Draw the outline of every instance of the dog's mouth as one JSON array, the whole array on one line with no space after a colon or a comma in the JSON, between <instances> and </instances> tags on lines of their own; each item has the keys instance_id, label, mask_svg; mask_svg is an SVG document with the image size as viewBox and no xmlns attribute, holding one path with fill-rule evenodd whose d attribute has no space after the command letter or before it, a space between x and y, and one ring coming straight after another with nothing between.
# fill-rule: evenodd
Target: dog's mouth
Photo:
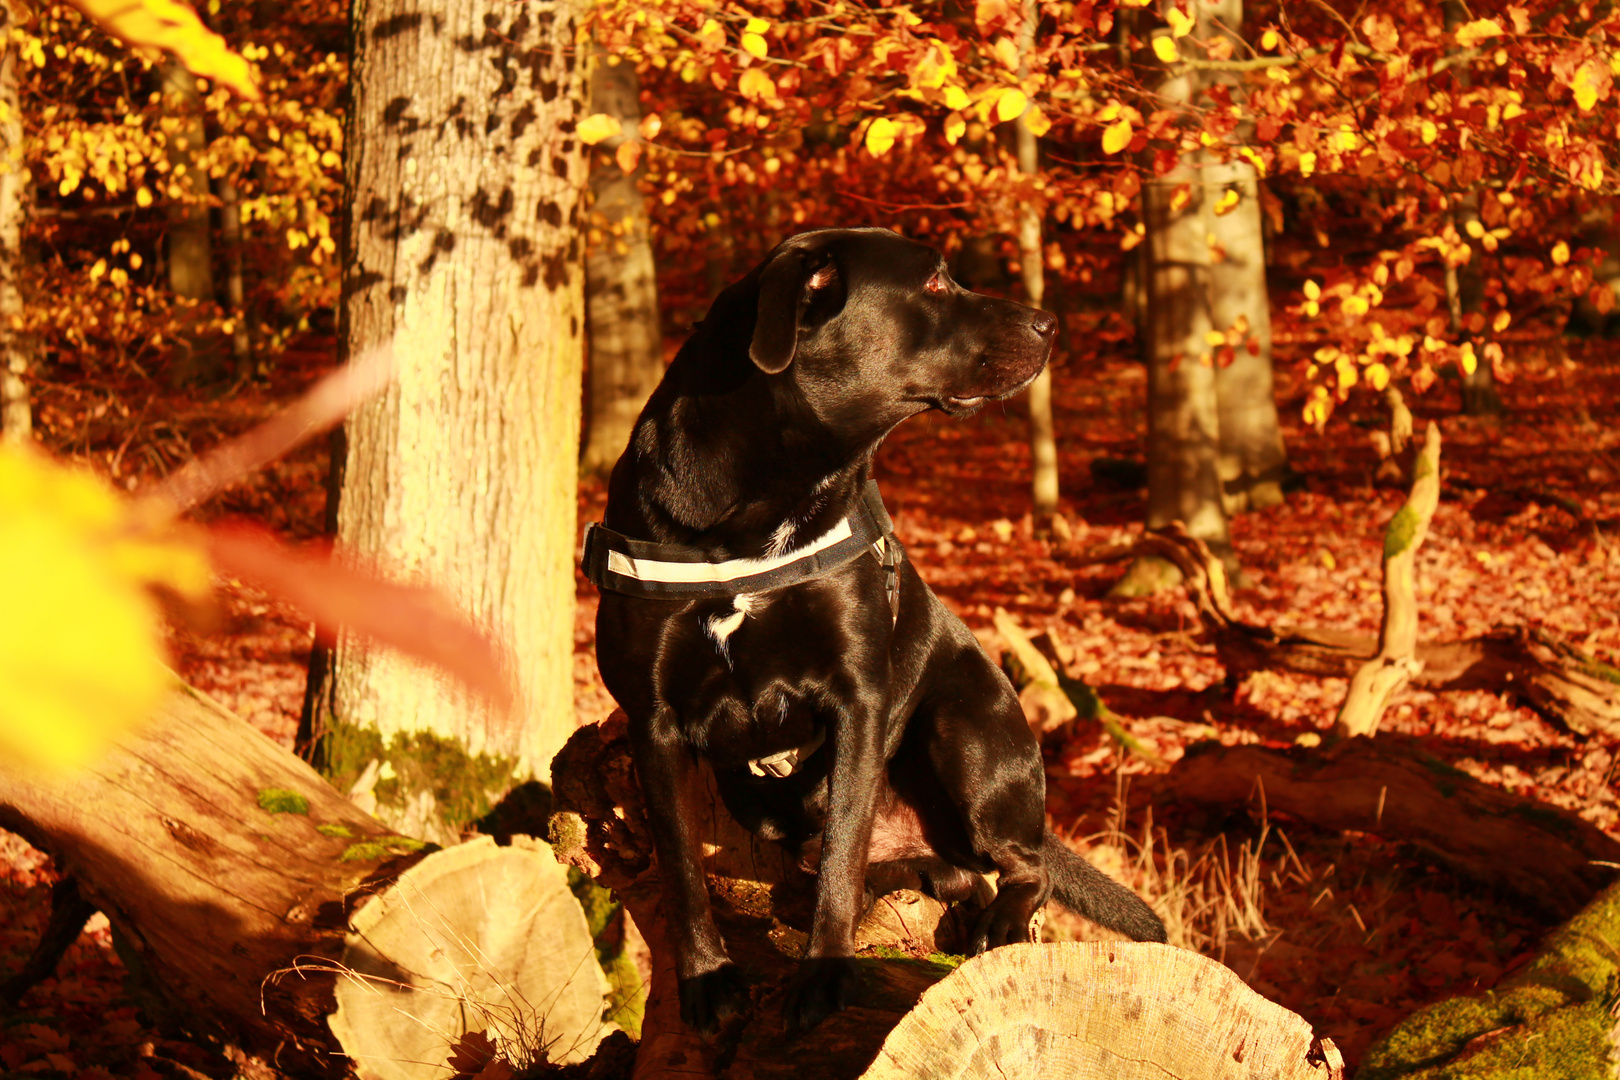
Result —
<instances>
[{"instance_id":1,"label":"dog's mouth","mask_svg":"<svg viewBox=\"0 0 1620 1080\"><path fill-rule=\"evenodd\" d=\"M972 413L988 402L1007 398L1017 394L1029 386L1044 367L1044 362L1014 385L1004 388L993 388L977 394L946 395L934 402L935 407L952 416L963 416Z\"/></svg>"}]
</instances>

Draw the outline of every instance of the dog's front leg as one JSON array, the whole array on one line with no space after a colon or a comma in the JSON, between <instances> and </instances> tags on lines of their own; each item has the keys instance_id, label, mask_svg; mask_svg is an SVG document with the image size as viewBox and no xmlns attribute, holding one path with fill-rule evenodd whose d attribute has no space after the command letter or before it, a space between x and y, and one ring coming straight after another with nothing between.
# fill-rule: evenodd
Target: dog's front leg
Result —
<instances>
[{"instance_id":1,"label":"dog's front leg","mask_svg":"<svg viewBox=\"0 0 1620 1080\"><path fill-rule=\"evenodd\" d=\"M857 980L853 959L855 930L862 906L877 795L883 780L882 707L848 709L835 726L831 743L834 756L829 778L828 806L818 877L816 906L805 957L788 991L784 1009L785 1024L791 1035L808 1031L832 1013L848 1005Z\"/></svg>"},{"instance_id":2,"label":"dog's front leg","mask_svg":"<svg viewBox=\"0 0 1620 1080\"><path fill-rule=\"evenodd\" d=\"M721 1017L739 1012L747 991L740 974L729 959L712 915L701 857L701 848L691 810L697 777L697 764L672 712L665 710L644 723L633 717L630 726L632 749L654 842L664 895L669 903L665 918L675 950L682 1021L701 1032L713 1033Z\"/></svg>"}]
</instances>

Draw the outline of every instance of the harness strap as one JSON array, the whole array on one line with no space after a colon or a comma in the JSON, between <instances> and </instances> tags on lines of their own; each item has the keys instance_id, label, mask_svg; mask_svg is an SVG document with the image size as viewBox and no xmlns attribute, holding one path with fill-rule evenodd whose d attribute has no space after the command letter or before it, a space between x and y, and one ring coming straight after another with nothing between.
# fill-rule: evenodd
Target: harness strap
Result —
<instances>
[{"instance_id":1,"label":"harness strap","mask_svg":"<svg viewBox=\"0 0 1620 1080\"><path fill-rule=\"evenodd\" d=\"M792 551L758 558L715 559L684 545L654 543L632 539L594 522L587 527L581 565L586 577L600 588L642 598L665 599L720 599L779 588L824 575L843 566L871 550L887 568L898 563L900 548L876 483L869 481L849 514L821 536ZM889 586L891 606L897 604L897 575Z\"/></svg>"}]
</instances>

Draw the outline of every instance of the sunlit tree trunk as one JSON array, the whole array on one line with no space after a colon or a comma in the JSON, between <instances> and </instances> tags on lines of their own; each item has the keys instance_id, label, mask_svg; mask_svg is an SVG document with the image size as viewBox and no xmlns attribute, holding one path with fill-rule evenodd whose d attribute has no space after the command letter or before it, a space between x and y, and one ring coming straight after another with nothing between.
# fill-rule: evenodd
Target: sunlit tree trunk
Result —
<instances>
[{"instance_id":1,"label":"sunlit tree trunk","mask_svg":"<svg viewBox=\"0 0 1620 1080\"><path fill-rule=\"evenodd\" d=\"M1218 353L1215 378L1219 424L1219 471L1228 515L1281 503L1286 457L1274 395L1271 331L1258 177L1253 166L1246 162L1207 165L1202 169L1205 195L1217 200L1230 191L1240 199L1226 214L1210 214L1209 226L1217 254L1208 279L1211 319L1217 331L1229 334L1229 352Z\"/></svg>"},{"instance_id":2,"label":"sunlit tree trunk","mask_svg":"<svg viewBox=\"0 0 1620 1080\"><path fill-rule=\"evenodd\" d=\"M8 37L18 15L9 2L0 5L0 33L7 35L0 43L0 439L17 445L31 441L32 433L30 397L27 380L33 351L23 329L24 305L18 281L23 261L22 226L28 209L29 175L24 155L17 66L20 62L18 46Z\"/></svg>"},{"instance_id":3,"label":"sunlit tree trunk","mask_svg":"<svg viewBox=\"0 0 1620 1080\"><path fill-rule=\"evenodd\" d=\"M591 151L589 181L593 200L586 260L586 296L589 351L587 434L581 464L584 471L606 474L626 447L635 420L663 373L663 354L655 271L645 201L636 183L643 169L626 175L614 158L618 140L608 140ZM627 133L634 133L640 121L639 82L634 64L598 54L590 78L591 111L618 117Z\"/></svg>"},{"instance_id":4,"label":"sunlit tree trunk","mask_svg":"<svg viewBox=\"0 0 1620 1080\"><path fill-rule=\"evenodd\" d=\"M160 68L165 116L161 125L167 137L166 156L171 165L166 255L169 284L176 297L199 305L214 301L209 174L195 163L206 144L202 99L194 75L178 63L168 62ZM215 376L211 343L194 333L181 333L182 351L175 370L181 379ZM189 322L201 314L194 310L185 319Z\"/></svg>"},{"instance_id":5,"label":"sunlit tree trunk","mask_svg":"<svg viewBox=\"0 0 1620 1080\"><path fill-rule=\"evenodd\" d=\"M505 642L523 700L509 721L414 661L345 637L336 644L312 695L313 724L329 774L396 829L428 839L452 839L520 777L548 778L550 759L573 729L572 620L583 287L580 217L585 164L573 128L583 111L583 88L575 41L579 8L572 3L451 0L428 13L397 0L355 0L352 99L345 145L350 224L344 254L343 342L350 358L390 342L398 371L395 385L348 421L335 521L339 543L404 578L433 581Z\"/></svg>"},{"instance_id":6,"label":"sunlit tree trunk","mask_svg":"<svg viewBox=\"0 0 1620 1080\"><path fill-rule=\"evenodd\" d=\"M1059 481L1051 391L1051 372L1049 366L1041 372L1029 389L1030 434L1032 463L1033 515L1037 527L1047 527L1058 511ZM1021 275L1027 302L1037 309L1043 305L1045 287L1042 230L1043 207L1031 201L1021 209L1018 220ZM1020 77L1027 77L1030 57L1034 50L1040 12L1034 0L1024 0L1019 35ZM1024 117L1016 124L1017 156L1020 171L1030 176L1039 172L1038 140Z\"/></svg>"}]
</instances>

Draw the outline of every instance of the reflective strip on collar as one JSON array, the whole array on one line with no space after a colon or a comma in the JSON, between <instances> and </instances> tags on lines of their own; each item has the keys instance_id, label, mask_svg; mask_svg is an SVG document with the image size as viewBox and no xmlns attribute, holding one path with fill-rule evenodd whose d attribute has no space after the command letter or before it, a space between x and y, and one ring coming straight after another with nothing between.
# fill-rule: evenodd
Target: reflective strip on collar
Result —
<instances>
[{"instance_id":1,"label":"reflective strip on collar","mask_svg":"<svg viewBox=\"0 0 1620 1080\"><path fill-rule=\"evenodd\" d=\"M634 558L616 551L608 550L607 569L620 576L650 583L727 583L772 571L821 552L854 535L850 520L847 516L821 537L804 546L774 557L733 559L721 562L672 562Z\"/></svg>"}]
</instances>

